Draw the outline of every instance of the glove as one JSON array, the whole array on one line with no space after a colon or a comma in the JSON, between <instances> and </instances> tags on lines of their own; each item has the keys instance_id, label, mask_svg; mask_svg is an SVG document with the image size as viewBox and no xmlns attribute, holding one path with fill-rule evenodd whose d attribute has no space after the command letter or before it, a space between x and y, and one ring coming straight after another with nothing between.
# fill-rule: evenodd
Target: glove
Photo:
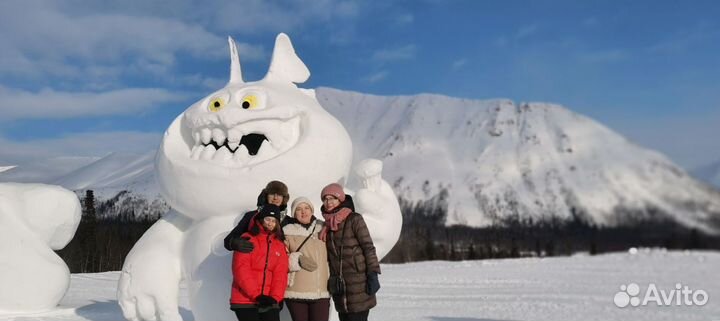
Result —
<instances>
[{"instance_id":1,"label":"glove","mask_svg":"<svg viewBox=\"0 0 720 321\"><path fill-rule=\"evenodd\" d=\"M290 272L288 275L288 285L286 286L290 287L294 285L295 272Z\"/></svg>"},{"instance_id":2,"label":"glove","mask_svg":"<svg viewBox=\"0 0 720 321\"><path fill-rule=\"evenodd\" d=\"M289 259L289 271L291 272L295 272L300 271L301 267L299 263L299 259L303 257L301 252L293 252L288 255Z\"/></svg>"},{"instance_id":3,"label":"glove","mask_svg":"<svg viewBox=\"0 0 720 321\"><path fill-rule=\"evenodd\" d=\"M249 253L253 251L254 247L254 245L248 239L240 237L235 237L237 238L233 238L230 242L230 245L233 250L236 251L243 253Z\"/></svg>"},{"instance_id":4,"label":"glove","mask_svg":"<svg viewBox=\"0 0 720 321\"><path fill-rule=\"evenodd\" d=\"M255 299L258 304L259 307L269 307L274 305L278 302L273 298L269 296L265 295L260 295Z\"/></svg>"},{"instance_id":5,"label":"glove","mask_svg":"<svg viewBox=\"0 0 720 321\"><path fill-rule=\"evenodd\" d=\"M315 260L308 256L300 256L299 259L299 264L301 268L307 271L311 272L315 271L318 267L318 265L315 261Z\"/></svg>"},{"instance_id":6,"label":"glove","mask_svg":"<svg viewBox=\"0 0 720 321\"><path fill-rule=\"evenodd\" d=\"M374 295L380 289L380 285L377 272L368 272L367 275L366 293L369 295Z\"/></svg>"}]
</instances>

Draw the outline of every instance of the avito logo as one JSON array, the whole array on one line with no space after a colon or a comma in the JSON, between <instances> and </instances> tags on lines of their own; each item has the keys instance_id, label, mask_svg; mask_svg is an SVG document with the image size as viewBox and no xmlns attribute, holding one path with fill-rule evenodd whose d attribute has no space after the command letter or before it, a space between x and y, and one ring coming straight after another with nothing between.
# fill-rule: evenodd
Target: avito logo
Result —
<instances>
[{"instance_id":1,"label":"avito logo","mask_svg":"<svg viewBox=\"0 0 720 321\"><path fill-rule=\"evenodd\" d=\"M676 284L674 289L669 290L659 289L654 283L650 283L641 299L640 294L640 288L638 284L634 283L620 286L620 291L614 296L614 302L616 306L623 308L629 305L633 307L641 306L645 306L649 303L654 303L658 306L703 306L708 302L709 296L707 292L703 290L693 290L679 283Z\"/></svg>"}]
</instances>

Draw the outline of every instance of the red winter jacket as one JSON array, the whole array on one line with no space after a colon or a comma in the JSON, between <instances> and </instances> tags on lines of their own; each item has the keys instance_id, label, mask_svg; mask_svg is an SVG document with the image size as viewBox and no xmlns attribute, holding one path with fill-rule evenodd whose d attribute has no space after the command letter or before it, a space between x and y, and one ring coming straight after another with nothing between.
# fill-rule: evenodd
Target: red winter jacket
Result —
<instances>
[{"instance_id":1,"label":"red winter jacket","mask_svg":"<svg viewBox=\"0 0 720 321\"><path fill-rule=\"evenodd\" d=\"M253 304L257 303L255 299L260 295L267 295L272 297L279 303L283 298L287 287L289 262L284 243L274 234L269 234L261 226L257 235L246 233L241 237L249 238L255 248L249 253L233 252L232 268L233 278L231 293L230 304Z\"/></svg>"}]
</instances>

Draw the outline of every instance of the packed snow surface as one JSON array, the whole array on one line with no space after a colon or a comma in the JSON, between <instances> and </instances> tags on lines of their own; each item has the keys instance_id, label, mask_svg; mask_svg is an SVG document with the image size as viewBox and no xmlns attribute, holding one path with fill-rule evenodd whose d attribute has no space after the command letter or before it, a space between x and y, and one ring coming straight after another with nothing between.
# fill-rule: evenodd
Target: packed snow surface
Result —
<instances>
[{"instance_id":1,"label":"packed snow surface","mask_svg":"<svg viewBox=\"0 0 720 321\"><path fill-rule=\"evenodd\" d=\"M380 279L382 287L378 295L378 306L370 311L370 320L395 321L559 320L674 320L720 320L720 278L716 275L720 268L720 252L683 252L641 249L632 253L618 253L594 256L579 255L570 257L513 259L454 262L438 261L403 264L383 264ZM57 309L32 315L0 316L0 320L32 321L37 320L55 321L76 320L115 321L124 319L116 300L116 288L119 272L72 275L70 290ZM668 294L678 282L692 290L704 290L710 297L704 306L656 306L653 302L645 306L618 308L613 301L621 286L635 283L639 285L641 300L650 283ZM183 283L180 293L181 314L185 320L191 320L186 288Z\"/></svg>"}]
</instances>

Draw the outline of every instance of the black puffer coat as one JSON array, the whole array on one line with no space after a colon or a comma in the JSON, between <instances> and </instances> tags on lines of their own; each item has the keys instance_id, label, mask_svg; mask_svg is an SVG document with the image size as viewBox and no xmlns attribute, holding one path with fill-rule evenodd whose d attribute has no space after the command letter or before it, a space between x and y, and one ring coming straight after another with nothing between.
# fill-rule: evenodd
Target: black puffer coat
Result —
<instances>
[{"instance_id":1,"label":"black puffer coat","mask_svg":"<svg viewBox=\"0 0 720 321\"><path fill-rule=\"evenodd\" d=\"M380 265L373 242L368 229L362 216L355 212L354 205L351 197L347 194L345 201L330 213L336 212L345 207L353 211L340 225L338 231L328 231L326 244L331 275L340 275L340 259L338 255L342 243L342 274L346 284L346 292L344 296L333 296L337 312L351 313L367 311L376 305L376 295L370 295L366 293L367 273L371 271L380 273ZM323 208L323 213L327 213Z\"/></svg>"}]
</instances>

